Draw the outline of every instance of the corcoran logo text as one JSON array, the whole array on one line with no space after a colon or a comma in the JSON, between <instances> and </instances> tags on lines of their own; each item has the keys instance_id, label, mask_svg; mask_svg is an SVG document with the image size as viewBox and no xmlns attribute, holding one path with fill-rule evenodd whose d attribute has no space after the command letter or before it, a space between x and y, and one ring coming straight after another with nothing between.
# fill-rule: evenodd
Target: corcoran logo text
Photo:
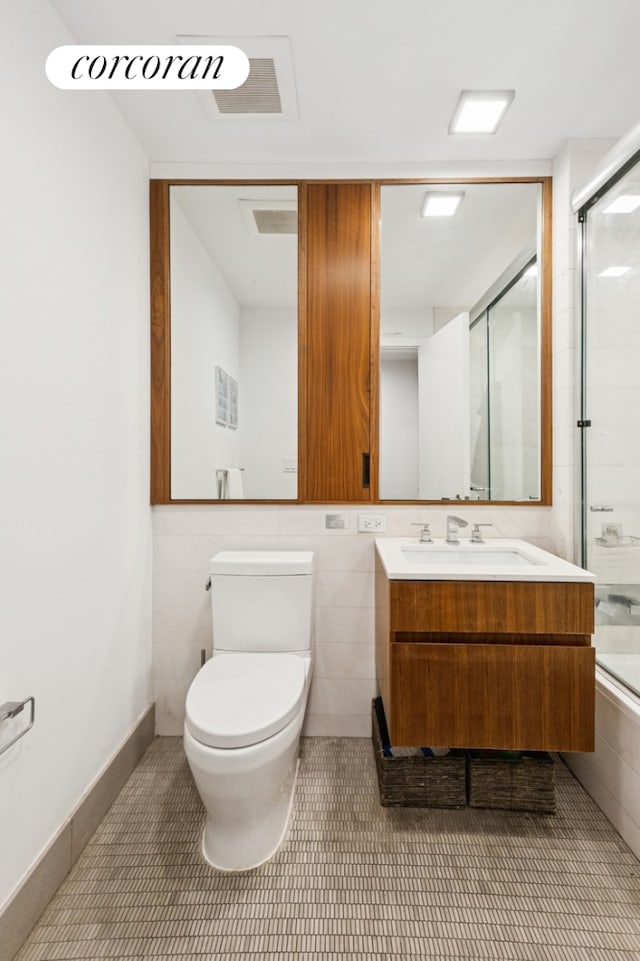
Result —
<instances>
[{"instance_id":1,"label":"corcoran logo text","mask_svg":"<svg viewBox=\"0 0 640 961\"><path fill-rule=\"evenodd\" d=\"M249 62L245 53L237 47L228 45L149 45L66 45L55 48L48 56L45 68L48 79L56 87L67 90L82 89L138 90L179 89L235 89L244 83L249 73Z\"/></svg>"}]
</instances>

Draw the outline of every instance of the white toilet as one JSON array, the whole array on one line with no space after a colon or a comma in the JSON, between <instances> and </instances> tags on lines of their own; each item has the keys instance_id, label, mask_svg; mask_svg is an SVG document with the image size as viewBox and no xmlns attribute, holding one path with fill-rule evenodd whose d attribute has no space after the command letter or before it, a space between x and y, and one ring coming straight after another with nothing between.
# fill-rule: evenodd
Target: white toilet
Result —
<instances>
[{"instance_id":1,"label":"white toilet","mask_svg":"<svg viewBox=\"0 0 640 961\"><path fill-rule=\"evenodd\" d=\"M313 668L313 553L294 551L221 551L210 560L213 631L213 655L198 672L187 693L184 738L185 752L197 787L207 812L202 845L205 859L217 869L232 871L248 870L271 858L285 836L294 791L299 742Z\"/></svg>"}]
</instances>

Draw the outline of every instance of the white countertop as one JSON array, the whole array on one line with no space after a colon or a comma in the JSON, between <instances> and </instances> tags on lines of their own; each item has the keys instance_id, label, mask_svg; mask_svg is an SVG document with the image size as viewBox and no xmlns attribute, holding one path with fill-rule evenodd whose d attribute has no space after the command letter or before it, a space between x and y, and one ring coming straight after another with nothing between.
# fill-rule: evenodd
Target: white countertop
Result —
<instances>
[{"instance_id":1,"label":"white countertop","mask_svg":"<svg viewBox=\"0 0 640 961\"><path fill-rule=\"evenodd\" d=\"M431 543L424 543L415 538L375 538L376 550L388 578L394 580L434 580L584 582L595 582L596 578L594 574L521 539L490 538L479 544L461 539L459 544L448 544L444 538L434 538Z\"/></svg>"}]
</instances>

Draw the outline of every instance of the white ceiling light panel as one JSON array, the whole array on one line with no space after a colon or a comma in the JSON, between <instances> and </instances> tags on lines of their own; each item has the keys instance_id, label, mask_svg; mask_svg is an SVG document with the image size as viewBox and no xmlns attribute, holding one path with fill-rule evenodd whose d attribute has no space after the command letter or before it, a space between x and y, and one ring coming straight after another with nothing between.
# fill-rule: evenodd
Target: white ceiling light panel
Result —
<instances>
[{"instance_id":1,"label":"white ceiling light panel","mask_svg":"<svg viewBox=\"0 0 640 961\"><path fill-rule=\"evenodd\" d=\"M515 94L513 90L493 91L484 91L462 90L449 127L449 134L478 133L495 134L507 110L514 98Z\"/></svg>"}]
</instances>

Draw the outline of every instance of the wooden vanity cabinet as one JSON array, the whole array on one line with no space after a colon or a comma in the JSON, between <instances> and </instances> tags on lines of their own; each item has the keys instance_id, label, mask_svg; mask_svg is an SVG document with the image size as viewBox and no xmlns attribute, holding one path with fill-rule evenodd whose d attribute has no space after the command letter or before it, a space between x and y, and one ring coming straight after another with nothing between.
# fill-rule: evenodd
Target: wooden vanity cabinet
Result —
<instances>
[{"instance_id":1,"label":"wooden vanity cabinet","mask_svg":"<svg viewBox=\"0 0 640 961\"><path fill-rule=\"evenodd\" d=\"M376 557L376 666L379 691L383 699L392 745L549 751L592 751L594 747L595 653L590 641L594 628L594 588L592 583L565 582L435 581L389 580Z\"/></svg>"}]
</instances>

